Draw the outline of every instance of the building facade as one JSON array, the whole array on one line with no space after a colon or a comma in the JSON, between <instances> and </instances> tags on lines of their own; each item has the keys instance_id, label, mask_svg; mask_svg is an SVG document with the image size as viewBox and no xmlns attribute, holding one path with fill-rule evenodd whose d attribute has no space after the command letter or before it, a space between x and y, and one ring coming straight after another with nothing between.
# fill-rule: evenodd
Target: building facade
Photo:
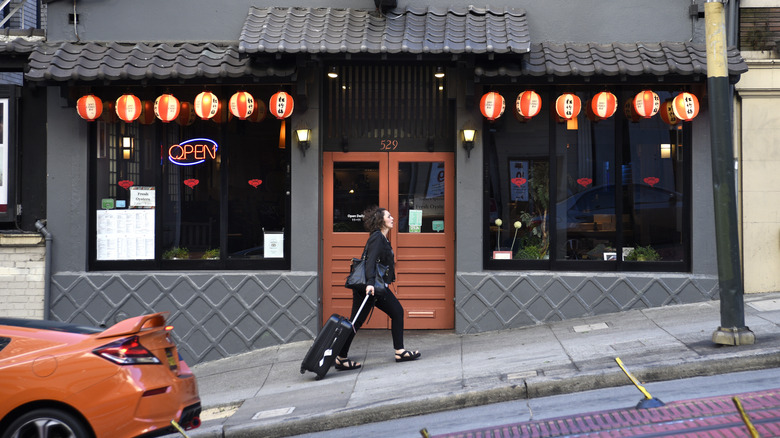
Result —
<instances>
[{"instance_id":1,"label":"building facade","mask_svg":"<svg viewBox=\"0 0 780 438\"><path fill-rule=\"evenodd\" d=\"M351 292L343 287L350 259L359 255L367 236L361 227L362 210L371 205L385 205L397 219L391 238L397 257L397 293L405 308L407 328L453 330L466 333L517 327L589 315L713 299L718 295L715 250L702 5L667 0L608 8L601 2L529 2L473 6L440 2L383 4L353 1L310 2L304 7L279 6L271 2L118 1L84 2L48 1L46 41L0 49L0 54L25 57L20 148L26 156L40 150L46 165L25 172L45 193L27 197L45 200L46 226L52 237L47 317L107 326L130 315L168 310L183 356L192 364L280 343L312 339L327 315L349 312ZM748 67L734 48L727 53L730 78L735 83ZM374 313L368 327L388 327L383 315Z\"/></svg>"},{"instance_id":2,"label":"building facade","mask_svg":"<svg viewBox=\"0 0 780 438\"><path fill-rule=\"evenodd\" d=\"M778 69L778 49L777 42L780 37L780 1L749 1L740 2L740 21L739 44L750 69L736 86L736 114L735 137L736 153L735 160L740 170L739 174L742 242L744 267L744 283L746 292L772 292L780 290L780 274L776 269L780 261L780 193L775 169L780 159L776 149L779 122L771 109L780 97L780 83L776 80Z\"/></svg>"}]
</instances>

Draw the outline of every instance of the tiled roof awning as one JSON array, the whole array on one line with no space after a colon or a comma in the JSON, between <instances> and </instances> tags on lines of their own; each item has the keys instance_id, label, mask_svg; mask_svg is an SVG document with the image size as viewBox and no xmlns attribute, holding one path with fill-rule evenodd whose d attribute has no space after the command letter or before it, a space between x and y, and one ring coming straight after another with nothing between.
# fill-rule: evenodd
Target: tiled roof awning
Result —
<instances>
[{"instance_id":1,"label":"tiled roof awning","mask_svg":"<svg viewBox=\"0 0 780 438\"><path fill-rule=\"evenodd\" d=\"M29 69L25 74L26 79L32 81L93 81L97 80L106 81L154 79L158 80L206 78L210 79L252 76L257 77L286 77L295 73L295 64L279 62L263 64L255 60L240 56L235 45L219 45L212 43L84 43L62 42L58 43L43 43L36 46L28 59Z\"/></svg>"},{"instance_id":2,"label":"tiled roof awning","mask_svg":"<svg viewBox=\"0 0 780 438\"><path fill-rule=\"evenodd\" d=\"M278 7L259 8L251 6L239 39L239 52L251 54L267 53L354 54L362 53L415 54L512 53L517 54L527 53L531 45L525 11L521 9L465 6L461 7L420 7L410 6L391 10L382 15L373 9Z\"/></svg>"},{"instance_id":3,"label":"tiled roof awning","mask_svg":"<svg viewBox=\"0 0 780 438\"><path fill-rule=\"evenodd\" d=\"M8 30L6 32L0 33L0 55L9 54L15 54L26 55L33 51L37 44L41 43L43 40L43 35L37 35L37 33L29 32L29 36L25 36L5 35Z\"/></svg>"},{"instance_id":4,"label":"tiled roof awning","mask_svg":"<svg viewBox=\"0 0 780 438\"><path fill-rule=\"evenodd\" d=\"M685 76L706 75L706 45L688 42L630 43L598 44L594 43L548 43L532 44L530 53L516 63L495 61L477 65L475 71L476 75L486 77L555 76L559 77L624 76L639 76L646 75L661 76L674 75ZM737 49L730 49L727 54L729 76L738 76L746 72L749 68Z\"/></svg>"}]
</instances>

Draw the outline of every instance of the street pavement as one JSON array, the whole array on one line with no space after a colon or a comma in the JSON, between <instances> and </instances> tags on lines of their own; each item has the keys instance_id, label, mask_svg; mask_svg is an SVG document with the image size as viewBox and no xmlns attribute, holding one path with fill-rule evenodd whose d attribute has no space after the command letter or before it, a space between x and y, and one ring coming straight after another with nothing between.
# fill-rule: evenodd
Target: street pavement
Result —
<instances>
[{"instance_id":1,"label":"street pavement","mask_svg":"<svg viewBox=\"0 0 780 438\"><path fill-rule=\"evenodd\" d=\"M364 363L362 369L351 371L331 370L324 379L317 381L313 373L300 374L301 362L313 341L297 342L258 350L193 366L204 408L201 427L187 432L187 437L283 437L486 404L628 385L633 384L614 359L619 357L626 368L651 394L650 382L776 367L780 366L780 292L745 295L745 324L755 335L755 344L725 347L712 342L712 335L720 326L720 301L713 301L600 315L521 328L474 334L456 334L451 331L405 331L406 349L420 349L422 356L418 361L395 363L390 330L359 330L351 349L350 358ZM637 388L637 401L645 397Z\"/></svg>"}]
</instances>

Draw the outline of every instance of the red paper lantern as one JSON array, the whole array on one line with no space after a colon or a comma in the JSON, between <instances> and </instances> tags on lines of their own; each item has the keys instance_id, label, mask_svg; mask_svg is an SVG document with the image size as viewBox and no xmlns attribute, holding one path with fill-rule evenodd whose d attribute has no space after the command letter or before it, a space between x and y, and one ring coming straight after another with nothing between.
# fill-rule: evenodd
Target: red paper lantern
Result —
<instances>
[{"instance_id":1,"label":"red paper lantern","mask_svg":"<svg viewBox=\"0 0 780 438\"><path fill-rule=\"evenodd\" d=\"M565 120L571 120L577 117L581 110L581 99L577 96L571 93L567 93L560 96L556 99L555 109L558 116Z\"/></svg>"},{"instance_id":2,"label":"red paper lantern","mask_svg":"<svg viewBox=\"0 0 780 438\"><path fill-rule=\"evenodd\" d=\"M281 91L272 95L269 105L272 114L278 119L284 119L290 116L293 112L294 102L292 96L285 92Z\"/></svg>"},{"instance_id":3,"label":"red paper lantern","mask_svg":"<svg viewBox=\"0 0 780 438\"><path fill-rule=\"evenodd\" d=\"M673 99L673 111L676 117L684 121L690 121L698 115L699 109L699 102L695 95L686 92L682 92Z\"/></svg>"},{"instance_id":4,"label":"red paper lantern","mask_svg":"<svg viewBox=\"0 0 780 438\"><path fill-rule=\"evenodd\" d=\"M656 114L660 109L661 104L659 96L651 90L643 90L634 97L632 107L636 114L644 118L649 118Z\"/></svg>"},{"instance_id":5,"label":"red paper lantern","mask_svg":"<svg viewBox=\"0 0 780 438\"><path fill-rule=\"evenodd\" d=\"M216 123L223 123L229 120L233 117L227 108L229 104L223 101L219 101L217 113L211 120Z\"/></svg>"},{"instance_id":6,"label":"red paper lantern","mask_svg":"<svg viewBox=\"0 0 780 438\"><path fill-rule=\"evenodd\" d=\"M119 118L124 121L129 123L134 121L139 118L142 110L141 102L139 98L131 94L126 94L119 97L116 102L116 106L115 110Z\"/></svg>"},{"instance_id":7,"label":"red paper lantern","mask_svg":"<svg viewBox=\"0 0 780 438\"><path fill-rule=\"evenodd\" d=\"M78 115L88 121L93 121L100 117L103 110L103 104L100 99L93 95L85 95L77 100L76 106Z\"/></svg>"},{"instance_id":8,"label":"red paper lantern","mask_svg":"<svg viewBox=\"0 0 780 438\"><path fill-rule=\"evenodd\" d=\"M120 119L128 123L132 122L139 118L143 109L140 99L134 95L130 94L126 94L121 96L116 100L115 111L119 119Z\"/></svg>"},{"instance_id":9,"label":"red paper lantern","mask_svg":"<svg viewBox=\"0 0 780 438\"><path fill-rule=\"evenodd\" d=\"M119 119L115 110L115 103L111 101L104 101L103 106L104 110L101 118L107 123L116 123Z\"/></svg>"},{"instance_id":10,"label":"red paper lantern","mask_svg":"<svg viewBox=\"0 0 780 438\"><path fill-rule=\"evenodd\" d=\"M491 121L493 121L500 117L504 112L505 108L505 100L498 92L489 92L482 96L480 103L480 110L484 117Z\"/></svg>"},{"instance_id":11,"label":"red paper lantern","mask_svg":"<svg viewBox=\"0 0 780 438\"><path fill-rule=\"evenodd\" d=\"M624 114L627 119L634 123L638 122L641 118L637 113L634 108L634 102L630 100L625 102L624 109ZM660 103L659 106L660 108Z\"/></svg>"},{"instance_id":12,"label":"red paper lantern","mask_svg":"<svg viewBox=\"0 0 780 438\"><path fill-rule=\"evenodd\" d=\"M264 120L267 114L267 108L265 104L262 100L258 100L260 101L255 101L255 107L253 111L247 119L251 122L260 122Z\"/></svg>"},{"instance_id":13,"label":"red paper lantern","mask_svg":"<svg viewBox=\"0 0 780 438\"><path fill-rule=\"evenodd\" d=\"M540 96L534 91L530 90L526 90L519 94L516 101L516 110L519 115L526 119L530 119L535 116L540 112L542 104Z\"/></svg>"},{"instance_id":14,"label":"red paper lantern","mask_svg":"<svg viewBox=\"0 0 780 438\"><path fill-rule=\"evenodd\" d=\"M189 102L181 102L179 114L175 121L182 126L189 126L193 124L196 118L196 115L192 106Z\"/></svg>"},{"instance_id":15,"label":"red paper lantern","mask_svg":"<svg viewBox=\"0 0 780 438\"><path fill-rule=\"evenodd\" d=\"M206 91L197 94L194 103L194 111L201 119L206 120L212 118L217 114L219 107L219 101L213 93Z\"/></svg>"},{"instance_id":16,"label":"red paper lantern","mask_svg":"<svg viewBox=\"0 0 780 438\"><path fill-rule=\"evenodd\" d=\"M154 123L155 119L154 106L154 102L150 101L142 101L142 109L141 114L138 119L139 123L145 125L149 125Z\"/></svg>"},{"instance_id":17,"label":"red paper lantern","mask_svg":"<svg viewBox=\"0 0 780 438\"><path fill-rule=\"evenodd\" d=\"M242 120L246 119L254 112L254 98L250 93L243 91L239 91L232 95L229 102L229 108L232 115Z\"/></svg>"},{"instance_id":18,"label":"red paper lantern","mask_svg":"<svg viewBox=\"0 0 780 438\"><path fill-rule=\"evenodd\" d=\"M673 99L669 99L662 103L659 110L661 119L666 123L672 126L677 124L680 121L674 113L673 108Z\"/></svg>"},{"instance_id":19,"label":"red paper lantern","mask_svg":"<svg viewBox=\"0 0 780 438\"><path fill-rule=\"evenodd\" d=\"M592 122L597 122L603 119L595 115L593 111L591 103L592 103L592 99L587 101L586 101L585 105L584 105L586 118Z\"/></svg>"},{"instance_id":20,"label":"red paper lantern","mask_svg":"<svg viewBox=\"0 0 780 438\"><path fill-rule=\"evenodd\" d=\"M180 103L177 98L170 94L163 94L156 99L154 103L154 115L165 123L167 123L177 119L181 108Z\"/></svg>"},{"instance_id":21,"label":"red paper lantern","mask_svg":"<svg viewBox=\"0 0 780 438\"><path fill-rule=\"evenodd\" d=\"M611 117L615 114L617 107L617 99L615 95L607 91L603 91L596 94L591 101L591 109L595 117L602 120Z\"/></svg>"}]
</instances>

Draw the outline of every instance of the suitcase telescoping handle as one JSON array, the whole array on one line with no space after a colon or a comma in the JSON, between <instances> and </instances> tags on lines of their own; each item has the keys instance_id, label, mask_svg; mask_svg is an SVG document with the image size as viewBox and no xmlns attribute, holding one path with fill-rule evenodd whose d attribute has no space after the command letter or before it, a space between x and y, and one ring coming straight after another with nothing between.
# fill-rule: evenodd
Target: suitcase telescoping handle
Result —
<instances>
[{"instance_id":1,"label":"suitcase telescoping handle","mask_svg":"<svg viewBox=\"0 0 780 438\"><path fill-rule=\"evenodd\" d=\"M354 318L350 323L353 327L353 331L357 332L354 328L354 322L355 322L362 311L369 298L370 295L366 294L366 295L363 301Z\"/></svg>"}]
</instances>

